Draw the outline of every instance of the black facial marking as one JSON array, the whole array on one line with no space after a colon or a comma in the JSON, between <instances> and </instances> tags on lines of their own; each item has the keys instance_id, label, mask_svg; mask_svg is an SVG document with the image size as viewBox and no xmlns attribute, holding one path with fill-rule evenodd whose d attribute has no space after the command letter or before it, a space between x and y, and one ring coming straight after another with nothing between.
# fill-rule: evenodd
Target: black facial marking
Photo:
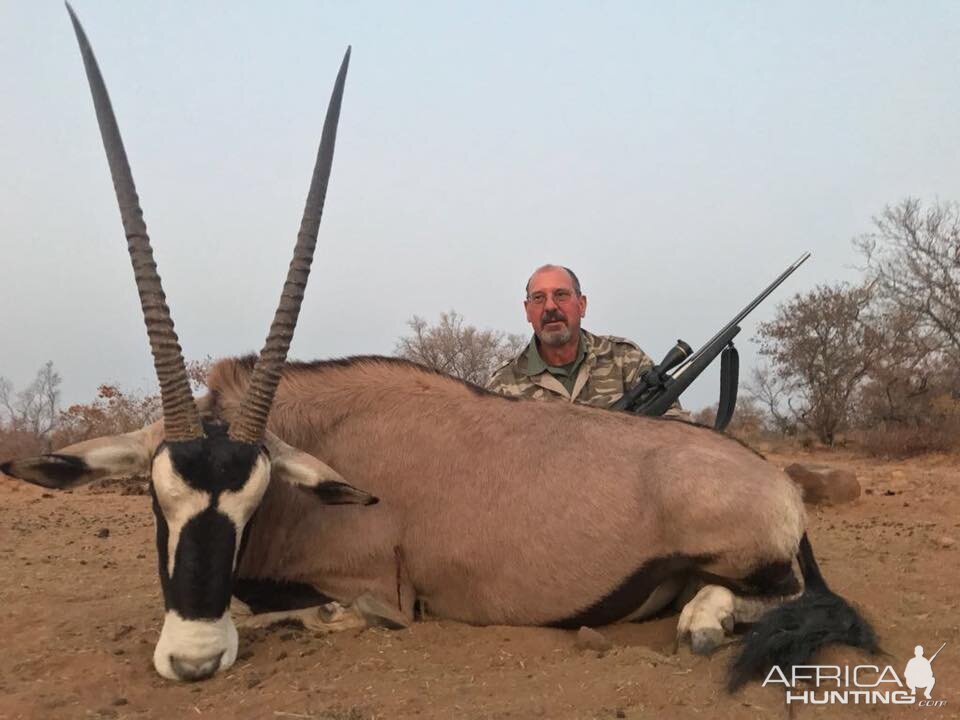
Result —
<instances>
[{"instance_id":1,"label":"black facial marking","mask_svg":"<svg viewBox=\"0 0 960 720\"><path fill-rule=\"evenodd\" d=\"M191 488L210 493L216 498L221 491L236 491L242 488L262 450L262 445L235 441L227 436L227 425L220 423L203 422L206 437L194 440L165 443L160 448L167 448L174 469Z\"/></svg>"},{"instance_id":2,"label":"black facial marking","mask_svg":"<svg viewBox=\"0 0 960 720\"><path fill-rule=\"evenodd\" d=\"M165 605L165 609L169 611L171 607L170 600L170 578L168 572L168 554L169 528L163 514L152 482L149 487L152 500L152 508L154 513L156 525L156 538L158 562L158 568Z\"/></svg>"},{"instance_id":3,"label":"black facial marking","mask_svg":"<svg viewBox=\"0 0 960 720\"><path fill-rule=\"evenodd\" d=\"M548 626L569 629L574 629L584 626L593 627L610 624L623 619L641 607L657 587L667 580L677 575L686 575L714 559L710 555L691 556L678 554L649 560L627 578L616 588L607 595L586 608L569 617L550 623Z\"/></svg>"},{"instance_id":4,"label":"black facial marking","mask_svg":"<svg viewBox=\"0 0 960 720\"><path fill-rule=\"evenodd\" d=\"M266 579L237 578L234 582L233 595L249 606L253 614L301 609L322 605L333 599L317 591L312 585L296 582L288 582Z\"/></svg>"},{"instance_id":5,"label":"black facial marking","mask_svg":"<svg viewBox=\"0 0 960 720\"><path fill-rule=\"evenodd\" d=\"M152 482L151 491L157 526L158 566L166 609L175 611L185 619L216 619L222 616L229 604L234 571L234 551L243 538L237 538L237 527L229 517L217 509L218 497L225 491L238 491L243 488L263 450L261 445L231 440L227 435L227 425L204 422L206 436L201 439L163 443L157 453L166 451L177 474L188 486L209 496L209 505L185 523L178 536L172 577L168 572L169 558L168 546L170 530ZM249 520L244 529L244 539L250 526Z\"/></svg>"},{"instance_id":6,"label":"black facial marking","mask_svg":"<svg viewBox=\"0 0 960 720\"><path fill-rule=\"evenodd\" d=\"M235 526L228 517L212 508L208 508L187 522L182 529L177 543L173 575L169 580L169 607L186 619L215 619L221 617L229 604L233 571L232 563L237 540Z\"/></svg>"}]
</instances>

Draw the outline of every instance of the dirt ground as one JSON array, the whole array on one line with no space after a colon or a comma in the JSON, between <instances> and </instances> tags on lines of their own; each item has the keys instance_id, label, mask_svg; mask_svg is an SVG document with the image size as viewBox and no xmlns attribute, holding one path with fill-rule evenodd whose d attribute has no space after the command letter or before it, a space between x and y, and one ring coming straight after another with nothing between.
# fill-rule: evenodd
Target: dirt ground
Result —
<instances>
[{"instance_id":1,"label":"dirt ground","mask_svg":"<svg viewBox=\"0 0 960 720\"><path fill-rule=\"evenodd\" d=\"M707 659L672 649L676 617L602 629L614 646L606 653L576 649L574 632L536 628L472 627L452 622L422 622L405 631L372 630L320 637L294 627L241 632L240 658L228 672L200 684L178 685L158 678L149 661L163 619L149 500L121 482L56 494L0 476L0 718L315 718L319 720L363 720L405 718L787 718L782 689L753 685L731 697L721 685L731 647ZM960 717L960 621L958 590L960 547L960 458L939 456L887 463L847 453L793 453L768 455L775 463L817 462L854 469L865 491L860 500L845 506L810 511L811 539L825 575L837 591L860 607L876 628L889 657L874 661L901 671L918 643L931 652L946 642L934 665L937 683L932 697L948 701L944 707L798 707L793 717ZM845 648L822 652L820 663L854 664L866 658Z\"/></svg>"}]
</instances>

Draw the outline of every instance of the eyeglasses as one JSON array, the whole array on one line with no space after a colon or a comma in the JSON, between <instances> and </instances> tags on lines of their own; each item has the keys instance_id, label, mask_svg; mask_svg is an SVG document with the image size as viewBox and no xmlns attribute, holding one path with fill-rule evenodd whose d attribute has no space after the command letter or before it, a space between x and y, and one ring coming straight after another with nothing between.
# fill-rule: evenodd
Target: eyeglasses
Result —
<instances>
[{"instance_id":1,"label":"eyeglasses","mask_svg":"<svg viewBox=\"0 0 960 720\"><path fill-rule=\"evenodd\" d=\"M574 295L574 291L567 289L557 289L552 292L551 296L555 304L564 304L570 301ZM526 300L535 305L543 305L546 301L547 297L547 293L539 291L529 294Z\"/></svg>"}]
</instances>

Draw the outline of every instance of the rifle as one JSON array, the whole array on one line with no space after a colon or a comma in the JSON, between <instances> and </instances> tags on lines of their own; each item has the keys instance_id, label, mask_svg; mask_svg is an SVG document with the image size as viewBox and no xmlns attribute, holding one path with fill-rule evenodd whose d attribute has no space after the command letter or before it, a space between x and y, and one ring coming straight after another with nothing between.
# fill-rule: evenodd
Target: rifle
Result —
<instances>
[{"instance_id":1,"label":"rifle","mask_svg":"<svg viewBox=\"0 0 960 720\"><path fill-rule=\"evenodd\" d=\"M806 252L791 265L703 346L694 353L688 344L681 340L668 352L661 363L643 373L636 385L625 393L611 408L649 416L659 416L669 409L682 393L712 362L721 351L721 388L717 416L714 427L722 431L732 418L736 403L739 367L739 355L732 341L740 331L739 323L811 256Z\"/></svg>"},{"instance_id":2,"label":"rifle","mask_svg":"<svg viewBox=\"0 0 960 720\"><path fill-rule=\"evenodd\" d=\"M929 658L928 662L931 664L939 654L945 646L946 642L944 642L936 652Z\"/></svg>"}]
</instances>

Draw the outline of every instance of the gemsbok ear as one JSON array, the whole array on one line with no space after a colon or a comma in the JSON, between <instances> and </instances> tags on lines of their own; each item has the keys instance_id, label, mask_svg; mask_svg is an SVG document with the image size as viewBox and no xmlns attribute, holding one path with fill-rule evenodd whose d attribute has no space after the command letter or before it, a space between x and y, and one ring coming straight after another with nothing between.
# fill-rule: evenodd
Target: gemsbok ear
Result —
<instances>
[{"instance_id":1,"label":"gemsbok ear","mask_svg":"<svg viewBox=\"0 0 960 720\"><path fill-rule=\"evenodd\" d=\"M378 498L354 487L344 481L343 477L329 466L313 456L285 443L273 433L264 431L264 442L270 454L271 460L271 477L298 486L311 492L321 503L331 505L353 504L372 505L378 502Z\"/></svg>"},{"instance_id":2,"label":"gemsbok ear","mask_svg":"<svg viewBox=\"0 0 960 720\"><path fill-rule=\"evenodd\" d=\"M162 420L142 429L121 435L98 438L68 446L54 453L9 461L0 465L0 472L49 489L68 489L102 478L149 474L152 457L162 438Z\"/></svg>"}]
</instances>

